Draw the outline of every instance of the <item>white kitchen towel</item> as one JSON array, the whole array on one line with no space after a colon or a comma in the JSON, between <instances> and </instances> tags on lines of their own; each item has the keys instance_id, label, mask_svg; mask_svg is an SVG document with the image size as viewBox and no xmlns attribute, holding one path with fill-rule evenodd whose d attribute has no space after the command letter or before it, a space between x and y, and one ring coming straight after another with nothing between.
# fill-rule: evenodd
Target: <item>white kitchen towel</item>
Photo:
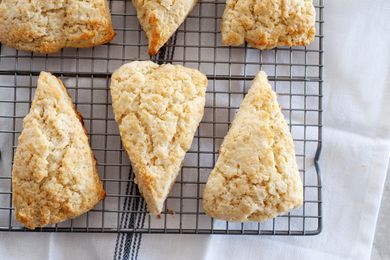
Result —
<instances>
[{"instance_id":1,"label":"white kitchen towel","mask_svg":"<svg viewBox=\"0 0 390 260\"><path fill-rule=\"evenodd\" d=\"M320 235L311 237L267 237L237 236L205 236L143 235L140 252L140 259L177 259L181 256L185 255L192 259L288 259L323 259L369 259L372 242L382 189L384 179L390 153L389 142L381 140L374 140L354 134L336 130L326 129L325 140L326 145L322 158L334 162L322 164L323 184L324 224L323 231Z\"/></svg>"},{"instance_id":2,"label":"white kitchen towel","mask_svg":"<svg viewBox=\"0 0 390 260\"><path fill-rule=\"evenodd\" d=\"M369 259L381 197L385 175L387 171L390 154L390 120L386 119L390 111L390 66L390 1L386 0L371 1L367 0L346 0L340 1L330 0L325 2L325 59L324 112L324 147L321 157L321 164L323 183L323 209L324 225L321 235L310 237L279 237L199 235L143 235L139 253L140 259L278 259ZM52 234L0 233L0 259L46 259L112 259L115 246L116 234Z\"/></svg>"}]
</instances>

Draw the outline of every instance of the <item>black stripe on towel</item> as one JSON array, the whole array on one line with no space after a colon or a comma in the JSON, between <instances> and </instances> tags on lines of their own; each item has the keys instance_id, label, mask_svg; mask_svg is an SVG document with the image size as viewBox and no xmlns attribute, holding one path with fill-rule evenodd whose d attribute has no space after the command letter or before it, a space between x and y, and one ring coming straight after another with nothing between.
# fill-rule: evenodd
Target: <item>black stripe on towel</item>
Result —
<instances>
[{"instance_id":1,"label":"black stripe on towel","mask_svg":"<svg viewBox=\"0 0 390 260\"><path fill-rule=\"evenodd\" d=\"M126 188L126 194L132 195L125 198L123 209L124 212L121 217L120 224L120 229L135 229L142 228L144 224L146 213L144 213L146 210L146 206L144 201L141 197L135 183L129 181ZM114 259L117 260L137 259L141 241L142 237L142 233L119 233L117 237L115 249L114 254ZM131 174L130 179L134 179L134 175L132 171Z\"/></svg>"}]
</instances>

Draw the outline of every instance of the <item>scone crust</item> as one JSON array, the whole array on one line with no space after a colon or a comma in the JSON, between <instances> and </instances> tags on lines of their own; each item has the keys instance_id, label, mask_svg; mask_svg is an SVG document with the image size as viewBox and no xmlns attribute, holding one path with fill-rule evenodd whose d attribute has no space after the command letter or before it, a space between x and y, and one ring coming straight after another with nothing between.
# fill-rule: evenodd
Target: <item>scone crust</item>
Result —
<instances>
[{"instance_id":1,"label":"scone crust","mask_svg":"<svg viewBox=\"0 0 390 260\"><path fill-rule=\"evenodd\" d=\"M309 44L314 40L315 34L315 10L312 0L227 0L227 1L221 24L222 39L223 45L234 46L242 45L246 41L250 46L260 49L271 49L280 46L305 46Z\"/></svg>"},{"instance_id":2,"label":"scone crust","mask_svg":"<svg viewBox=\"0 0 390 260\"><path fill-rule=\"evenodd\" d=\"M180 170L185 154L190 147L196 130L203 116L207 83L207 78L199 71L181 66L168 64L158 65L150 61L136 61L124 65L114 72L111 81L111 92L115 119L118 124L122 142L129 156L139 189L146 201L149 212L156 215L161 213L164 202Z\"/></svg>"},{"instance_id":3,"label":"scone crust","mask_svg":"<svg viewBox=\"0 0 390 260\"><path fill-rule=\"evenodd\" d=\"M248 93L244 99L228 133L224 139L217 162L208 179L203 196L203 206L206 213L214 218L231 221L261 221L272 218L301 205L303 200L303 190L296 162L293 140L276 99L276 95L269 85L265 72L259 72L254 80Z\"/></svg>"},{"instance_id":4,"label":"scone crust","mask_svg":"<svg viewBox=\"0 0 390 260\"><path fill-rule=\"evenodd\" d=\"M30 51L40 53L54 53L65 47L80 48L85 48L100 45L109 42L115 35L112 25L111 17L108 4L106 0L83 1L79 0L59 1L34 0L30 1L24 0L3 0L0 5L0 42L4 44L19 50Z\"/></svg>"},{"instance_id":5,"label":"scone crust","mask_svg":"<svg viewBox=\"0 0 390 260\"><path fill-rule=\"evenodd\" d=\"M152 0L132 0L133 3L136 9L138 18L142 27L145 32L148 39L149 45L148 54L153 55L158 53L160 48L164 45L183 22L184 20L196 4L198 0L164 0L160 1Z\"/></svg>"},{"instance_id":6,"label":"scone crust","mask_svg":"<svg viewBox=\"0 0 390 260\"><path fill-rule=\"evenodd\" d=\"M105 195L104 189L97 172L96 161L89 144L86 130L81 117L70 98L61 80L45 72L41 72L35 96L29 114L23 119L23 130L20 136L14 159L12 174L13 198L13 205L16 209L16 219L30 229L60 222L80 215L92 209Z\"/></svg>"}]
</instances>

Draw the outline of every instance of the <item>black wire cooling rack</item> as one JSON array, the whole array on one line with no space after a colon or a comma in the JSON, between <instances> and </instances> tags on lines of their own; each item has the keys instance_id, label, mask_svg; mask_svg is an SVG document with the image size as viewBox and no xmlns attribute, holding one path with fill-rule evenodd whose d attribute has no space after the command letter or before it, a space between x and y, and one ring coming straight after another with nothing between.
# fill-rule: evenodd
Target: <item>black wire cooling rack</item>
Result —
<instances>
[{"instance_id":1,"label":"black wire cooling rack","mask_svg":"<svg viewBox=\"0 0 390 260\"><path fill-rule=\"evenodd\" d=\"M23 117L27 114L33 98L39 72L43 70L54 73L63 80L83 117L90 136L90 142L97 159L99 171L107 194L106 199L89 212L75 219L34 231L83 232L193 233L206 234L314 235L318 234L322 228L321 197L321 182L318 161L321 148L322 108L323 32L323 0L314 0L317 14L316 23L317 34L313 43L307 47L279 48L272 50L262 51L245 46L237 47L222 47L219 29L225 1L201 0L177 32L156 57L149 57L144 33L140 27L131 1L111 0L110 4L113 22L118 36L109 44L89 49L65 49L54 55L42 55L18 51L1 45L0 52L0 231L28 231L15 220L12 202L11 172L13 156L22 127ZM198 129L191 148L185 158L182 169L166 202L164 210L159 218L149 215L136 187L128 158L121 145L118 129L113 116L109 91L109 82L112 71L128 61L149 59L162 63L180 64L198 69L207 75L209 80L204 117ZM259 70L264 70L269 76L270 81L277 93L285 117L289 124L296 148L296 157L304 186L304 202L302 207L272 220L260 223L237 223L214 220L204 214L202 207L202 194L208 176L218 156L218 149L239 106L254 76Z\"/></svg>"}]
</instances>

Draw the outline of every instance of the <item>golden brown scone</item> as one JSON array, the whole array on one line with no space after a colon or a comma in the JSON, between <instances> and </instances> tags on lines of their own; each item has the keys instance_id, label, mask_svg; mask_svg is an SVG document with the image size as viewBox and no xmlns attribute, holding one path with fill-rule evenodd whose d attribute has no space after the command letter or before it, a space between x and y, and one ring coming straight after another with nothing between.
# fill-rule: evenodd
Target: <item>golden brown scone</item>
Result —
<instances>
[{"instance_id":1,"label":"golden brown scone","mask_svg":"<svg viewBox=\"0 0 390 260\"><path fill-rule=\"evenodd\" d=\"M235 46L243 44L246 40L250 46L260 49L271 49L280 46L304 46L309 44L314 40L315 34L315 9L311 0L227 0L227 2L223 16L221 29L222 33L222 41L224 45L230 45Z\"/></svg>"},{"instance_id":2,"label":"golden brown scone","mask_svg":"<svg viewBox=\"0 0 390 260\"><path fill-rule=\"evenodd\" d=\"M36 0L3 0L0 4L0 42L11 47L21 50L42 53L54 53L65 47L84 48L103 44L109 42L115 35L112 26L110 11L106 0L89 0L85 1L79 0L58 1Z\"/></svg>"},{"instance_id":3,"label":"golden brown scone","mask_svg":"<svg viewBox=\"0 0 390 260\"><path fill-rule=\"evenodd\" d=\"M82 119L71 100L62 82L49 73L41 72L38 82L35 97L32 103L30 111L23 121L23 130L19 138L19 143L15 155L12 174L13 196L13 205L16 209L16 219L30 229L60 222L80 215L92 209L105 195L102 184L97 173L95 157L89 145L87 135Z\"/></svg>"},{"instance_id":4,"label":"golden brown scone","mask_svg":"<svg viewBox=\"0 0 390 260\"><path fill-rule=\"evenodd\" d=\"M115 119L119 126L122 142L130 158L140 192L146 200L149 212L156 215L161 213L164 202L179 172L184 157L192 142L194 135L203 115L205 102L205 94L207 86L207 78L199 71L178 65L165 64L160 66L150 61L136 61L124 65L113 73L110 85Z\"/></svg>"},{"instance_id":5,"label":"golden brown scone","mask_svg":"<svg viewBox=\"0 0 390 260\"><path fill-rule=\"evenodd\" d=\"M276 99L276 95L272 90L264 72L259 72L254 80L248 93L243 101L227 135L224 139L217 162L207 181L203 197L203 206L206 213L214 218L232 221L261 221L272 218L301 205L303 200L303 190L296 162L293 140Z\"/></svg>"},{"instance_id":6,"label":"golden brown scone","mask_svg":"<svg viewBox=\"0 0 390 260\"><path fill-rule=\"evenodd\" d=\"M142 27L145 32L149 42L149 49L148 51L150 55L154 55L158 53L160 48L167 42L172 35L183 22L184 20L196 4L198 0L133 0L133 3L136 9L138 18Z\"/></svg>"}]
</instances>

